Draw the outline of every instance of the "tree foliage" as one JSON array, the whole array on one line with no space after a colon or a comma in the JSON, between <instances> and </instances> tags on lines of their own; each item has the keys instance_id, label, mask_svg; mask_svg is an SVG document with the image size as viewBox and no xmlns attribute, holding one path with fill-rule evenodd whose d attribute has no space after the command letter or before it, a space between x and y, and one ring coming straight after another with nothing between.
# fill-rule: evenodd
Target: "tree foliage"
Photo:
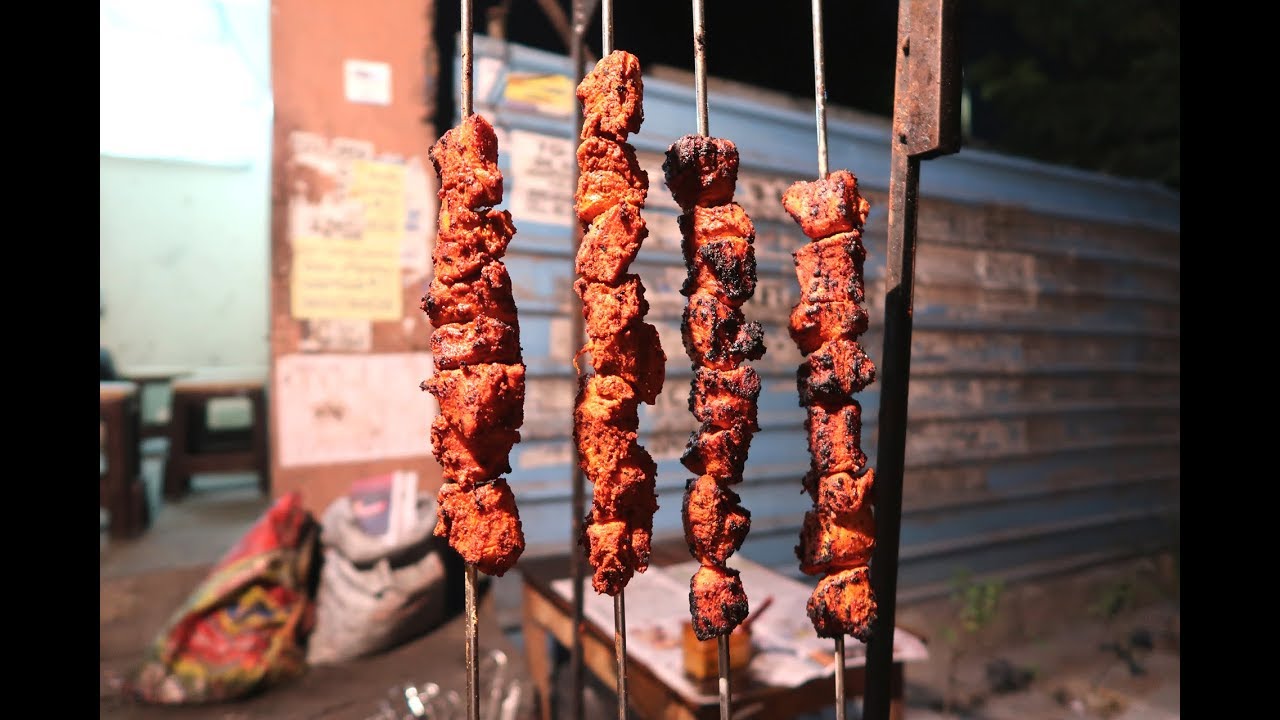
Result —
<instances>
[{"instance_id":1,"label":"tree foliage","mask_svg":"<svg viewBox=\"0 0 1280 720\"><path fill-rule=\"evenodd\" d=\"M967 0L971 5L965 16L965 82L972 95L974 137L1005 151L1117 175L1157 180L1177 189L1180 181L1180 9L1178 0L1061 0L1057 2L1028 2L1024 0Z\"/></svg>"}]
</instances>

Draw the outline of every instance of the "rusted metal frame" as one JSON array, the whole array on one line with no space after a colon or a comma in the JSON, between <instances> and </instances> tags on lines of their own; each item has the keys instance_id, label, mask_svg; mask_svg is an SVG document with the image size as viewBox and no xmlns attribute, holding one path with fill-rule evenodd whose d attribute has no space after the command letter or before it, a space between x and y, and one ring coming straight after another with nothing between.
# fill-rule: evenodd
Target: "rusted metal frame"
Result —
<instances>
[{"instance_id":1,"label":"rusted metal frame","mask_svg":"<svg viewBox=\"0 0 1280 720\"><path fill-rule=\"evenodd\" d=\"M955 16L959 0L900 0L888 216L888 236L886 254L884 340L880 371L881 392L875 494L877 534L871 567L871 583L878 607L867 649L867 682L863 717L867 720L889 720L892 699L893 651L910 366L919 171L921 160L957 152L960 146L959 99L960 85Z\"/></svg>"}]
</instances>

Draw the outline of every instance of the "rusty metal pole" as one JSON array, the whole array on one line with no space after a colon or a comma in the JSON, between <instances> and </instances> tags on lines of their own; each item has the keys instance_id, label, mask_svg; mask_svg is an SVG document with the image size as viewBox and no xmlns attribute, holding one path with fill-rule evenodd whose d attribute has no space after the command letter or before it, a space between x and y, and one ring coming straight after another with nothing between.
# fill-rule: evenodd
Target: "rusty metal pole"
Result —
<instances>
[{"instance_id":1,"label":"rusty metal pole","mask_svg":"<svg viewBox=\"0 0 1280 720\"><path fill-rule=\"evenodd\" d=\"M919 169L921 160L957 152L960 145L960 77L955 18L959 0L900 0L888 217L884 311L884 341L880 371L881 392L875 497L877 536L871 567L871 584L879 608L867 649L866 686L863 718L867 720L889 720L893 679L893 645L908 407Z\"/></svg>"}]
</instances>

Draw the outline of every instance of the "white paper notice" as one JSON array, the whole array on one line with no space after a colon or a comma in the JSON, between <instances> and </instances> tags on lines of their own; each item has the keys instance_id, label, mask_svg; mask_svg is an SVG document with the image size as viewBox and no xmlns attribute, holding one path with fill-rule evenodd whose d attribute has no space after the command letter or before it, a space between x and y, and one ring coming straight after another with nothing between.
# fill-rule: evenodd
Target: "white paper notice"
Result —
<instances>
[{"instance_id":1,"label":"white paper notice","mask_svg":"<svg viewBox=\"0 0 1280 720\"><path fill-rule=\"evenodd\" d=\"M385 106L391 104L391 67L388 63L354 59L344 60L344 88L347 101L355 103L379 105Z\"/></svg>"},{"instance_id":2,"label":"white paper notice","mask_svg":"<svg viewBox=\"0 0 1280 720\"><path fill-rule=\"evenodd\" d=\"M568 227L570 223L574 189L571 184L573 168L576 162L575 147L572 140L513 128L504 146L509 148L512 163L510 201L510 210L517 227L522 220Z\"/></svg>"},{"instance_id":3,"label":"white paper notice","mask_svg":"<svg viewBox=\"0 0 1280 720\"><path fill-rule=\"evenodd\" d=\"M276 360L277 397L272 401L279 421L279 447L281 466L286 467L424 456L431 453L429 427L438 408L433 397L417 388L422 380L431 374L432 360L430 353L392 353L364 355L339 355L327 354L283 355Z\"/></svg>"}]
</instances>

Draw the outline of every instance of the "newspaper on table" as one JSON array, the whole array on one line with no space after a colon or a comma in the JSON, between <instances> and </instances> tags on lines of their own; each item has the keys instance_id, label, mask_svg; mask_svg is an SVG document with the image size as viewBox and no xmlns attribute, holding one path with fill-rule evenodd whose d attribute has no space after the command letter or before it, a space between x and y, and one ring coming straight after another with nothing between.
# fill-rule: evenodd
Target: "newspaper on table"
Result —
<instances>
[{"instance_id":1,"label":"newspaper on table","mask_svg":"<svg viewBox=\"0 0 1280 720\"><path fill-rule=\"evenodd\" d=\"M795 687L833 673L834 653L833 640L817 637L805 609L812 589L807 585L744 558L736 558L728 564L740 572L752 605L757 608L770 596L773 603L751 624L754 655L746 671L753 682L776 687ZM626 588L627 618L627 648L629 658L642 663L674 691L697 702L715 703L718 696L685 674L681 641L682 626L689 621L689 581L699 565L694 561L660 568L651 566L645 573L635 575ZM596 594L588 577L584 579L584 617L609 635L613 630L613 605L611 596ZM911 662L927 659L928 652L922 640L900 628L895 630L893 656L896 662ZM865 645L855 640L846 641L846 667L865 666ZM552 582L553 590L566 599L572 599L571 579L563 578Z\"/></svg>"}]
</instances>

